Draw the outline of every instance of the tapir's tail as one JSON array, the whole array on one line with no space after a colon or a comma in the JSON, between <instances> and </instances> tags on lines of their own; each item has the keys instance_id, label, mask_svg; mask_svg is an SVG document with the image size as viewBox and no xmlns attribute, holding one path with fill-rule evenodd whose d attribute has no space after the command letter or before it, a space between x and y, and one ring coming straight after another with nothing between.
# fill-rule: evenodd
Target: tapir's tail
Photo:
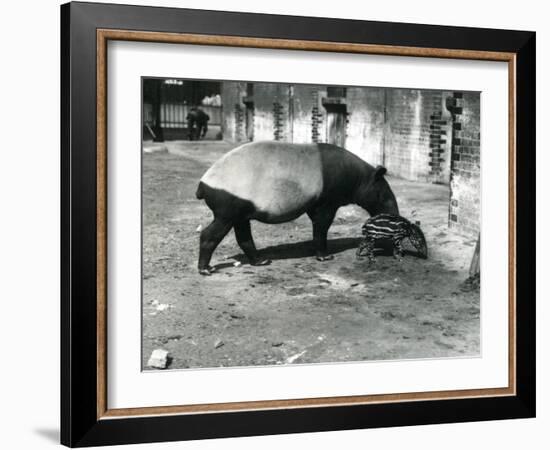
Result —
<instances>
[{"instance_id":1,"label":"tapir's tail","mask_svg":"<svg viewBox=\"0 0 550 450\"><path fill-rule=\"evenodd\" d=\"M197 199L203 199L204 197L204 186L202 182L199 182L199 184L195 194Z\"/></svg>"}]
</instances>

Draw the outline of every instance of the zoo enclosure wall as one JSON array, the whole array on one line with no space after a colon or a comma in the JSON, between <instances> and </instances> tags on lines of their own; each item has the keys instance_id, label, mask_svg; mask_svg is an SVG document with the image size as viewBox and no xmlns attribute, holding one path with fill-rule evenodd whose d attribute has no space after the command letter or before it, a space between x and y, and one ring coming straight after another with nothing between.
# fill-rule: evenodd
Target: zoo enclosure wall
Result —
<instances>
[{"instance_id":1,"label":"zoo enclosure wall","mask_svg":"<svg viewBox=\"0 0 550 450\"><path fill-rule=\"evenodd\" d=\"M385 166L390 174L409 180L449 185L450 191L448 223L456 232L476 238L479 231L480 199L480 93L400 88L324 86L311 85L226 81L221 83L223 114L222 130L224 139L236 143L261 140L276 140L301 143L326 142L344 147L371 164Z\"/></svg>"}]
</instances>

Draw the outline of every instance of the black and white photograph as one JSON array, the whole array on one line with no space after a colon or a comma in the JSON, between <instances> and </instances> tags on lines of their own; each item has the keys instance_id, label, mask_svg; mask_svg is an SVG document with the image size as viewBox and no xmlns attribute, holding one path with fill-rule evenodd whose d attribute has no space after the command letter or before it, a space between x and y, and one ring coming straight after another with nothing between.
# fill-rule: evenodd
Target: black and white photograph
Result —
<instances>
[{"instance_id":1,"label":"black and white photograph","mask_svg":"<svg viewBox=\"0 0 550 450\"><path fill-rule=\"evenodd\" d=\"M390 87L346 86L150 77L142 76L142 370L238 367L446 358L474 358L480 356L480 92Z\"/></svg>"}]
</instances>

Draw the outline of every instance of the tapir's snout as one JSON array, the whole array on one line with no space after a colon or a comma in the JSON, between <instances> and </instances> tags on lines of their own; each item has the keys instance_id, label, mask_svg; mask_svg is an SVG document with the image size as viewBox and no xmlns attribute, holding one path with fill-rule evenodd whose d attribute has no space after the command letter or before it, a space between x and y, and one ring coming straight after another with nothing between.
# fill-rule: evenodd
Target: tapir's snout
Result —
<instances>
[{"instance_id":1,"label":"tapir's snout","mask_svg":"<svg viewBox=\"0 0 550 450\"><path fill-rule=\"evenodd\" d=\"M388 184L388 191L384 193L381 197L379 207L379 213L383 213L390 214L398 216L399 214L399 210L395 196L391 190Z\"/></svg>"}]
</instances>

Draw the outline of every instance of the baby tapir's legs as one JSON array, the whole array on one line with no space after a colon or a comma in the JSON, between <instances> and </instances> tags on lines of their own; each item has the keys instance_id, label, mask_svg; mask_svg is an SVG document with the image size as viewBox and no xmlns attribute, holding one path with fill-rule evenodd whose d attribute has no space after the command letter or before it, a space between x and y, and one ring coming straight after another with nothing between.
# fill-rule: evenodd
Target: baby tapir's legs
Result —
<instances>
[{"instance_id":1,"label":"baby tapir's legs","mask_svg":"<svg viewBox=\"0 0 550 450\"><path fill-rule=\"evenodd\" d=\"M266 265L272 262L268 259L261 259L258 254L251 232L250 220L243 220L234 224L235 235L238 244L248 258L251 265Z\"/></svg>"},{"instance_id":2,"label":"baby tapir's legs","mask_svg":"<svg viewBox=\"0 0 550 450\"><path fill-rule=\"evenodd\" d=\"M322 261L331 260L335 256L327 254L327 237L328 231L334 219L337 209L333 206L319 206L307 212L308 215L312 222L313 228L313 242L317 260Z\"/></svg>"},{"instance_id":3,"label":"baby tapir's legs","mask_svg":"<svg viewBox=\"0 0 550 450\"><path fill-rule=\"evenodd\" d=\"M367 234L364 240L360 244L357 250L356 255L359 257L363 255L363 251L366 250L365 254L368 258L370 264L375 261L374 248L375 250L375 239Z\"/></svg>"},{"instance_id":4,"label":"baby tapir's legs","mask_svg":"<svg viewBox=\"0 0 550 450\"><path fill-rule=\"evenodd\" d=\"M233 225L230 219L215 217L213 221L201 232L200 239L200 246L198 268L200 275L210 275L213 270L209 264L213 253L216 248L229 231Z\"/></svg>"},{"instance_id":5,"label":"baby tapir's legs","mask_svg":"<svg viewBox=\"0 0 550 450\"><path fill-rule=\"evenodd\" d=\"M404 255L404 251L402 243L403 238L399 237L395 237L393 241L393 247L394 245L393 254L394 258L398 259L401 261Z\"/></svg>"}]
</instances>

